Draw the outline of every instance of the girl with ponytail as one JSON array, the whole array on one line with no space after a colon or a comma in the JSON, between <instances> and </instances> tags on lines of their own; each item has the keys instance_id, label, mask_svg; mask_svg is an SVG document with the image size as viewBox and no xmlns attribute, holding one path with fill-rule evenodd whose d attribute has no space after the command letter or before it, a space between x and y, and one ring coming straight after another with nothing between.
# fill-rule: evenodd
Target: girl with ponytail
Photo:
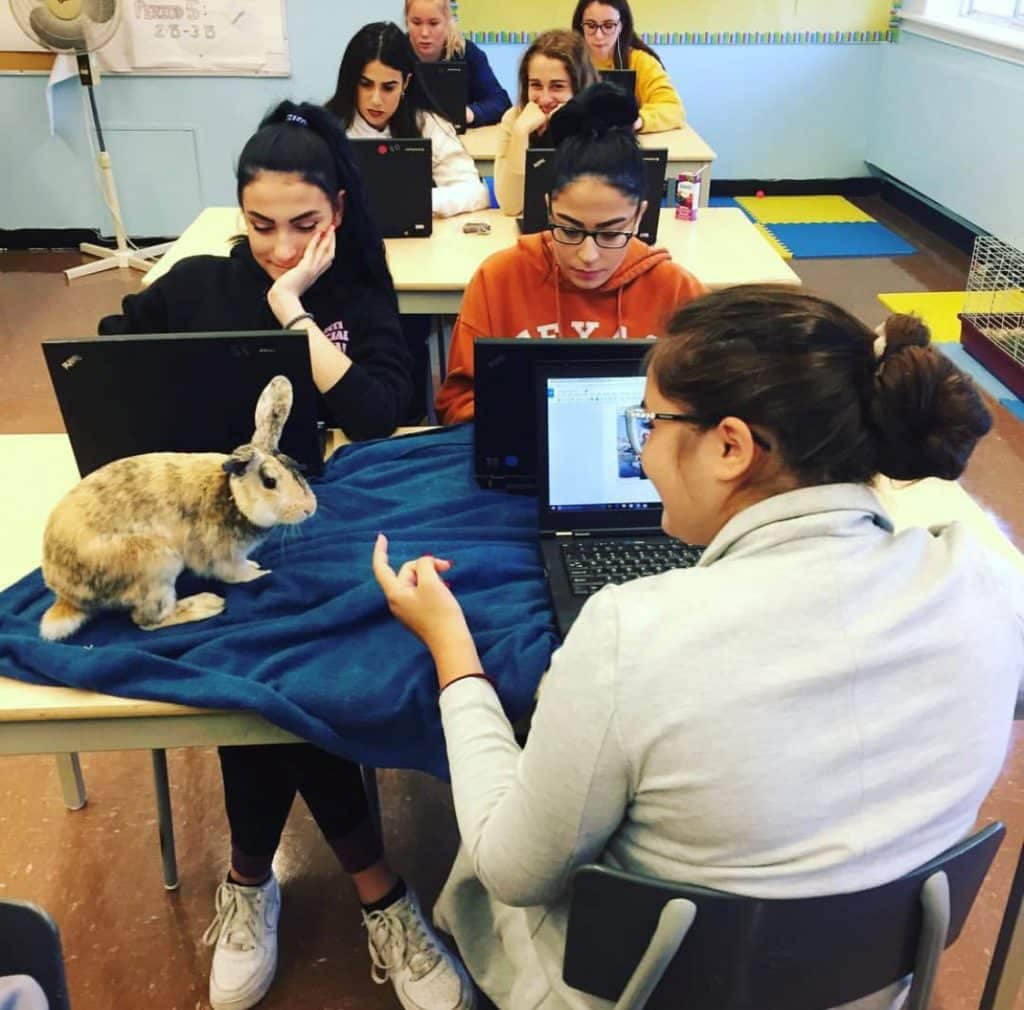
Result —
<instances>
[{"instance_id":1,"label":"girl with ponytail","mask_svg":"<svg viewBox=\"0 0 1024 1010\"><path fill-rule=\"evenodd\" d=\"M321 107L284 101L270 113L244 147L238 162L237 191L246 230L228 257L197 256L182 261L144 292L124 298L122 314L101 320L101 333L135 333L303 329L308 337L314 378L332 422L354 439L388 435L404 418L411 393L410 361L399 326L397 304L380 237L366 209L362 187L344 135L333 116ZM375 981L392 981L405 1007L469 1010L474 994L461 966L438 940L413 894L389 866L357 765L307 743L220 747L219 753L231 840L229 872L217 891L215 916L203 940L214 948L208 991L212 1010L245 1010L260 1001L272 985L277 965L277 931L281 897L272 863L296 793L301 793L322 833L355 886L367 931ZM401 949L395 949L394 936L406 937Z\"/></svg>"}]
</instances>

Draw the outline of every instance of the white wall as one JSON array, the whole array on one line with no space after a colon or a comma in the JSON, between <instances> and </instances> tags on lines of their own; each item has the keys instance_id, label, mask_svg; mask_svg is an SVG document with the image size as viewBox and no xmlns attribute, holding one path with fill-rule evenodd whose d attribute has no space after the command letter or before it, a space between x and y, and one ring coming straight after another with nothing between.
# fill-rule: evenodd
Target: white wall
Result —
<instances>
[{"instance_id":1,"label":"white wall","mask_svg":"<svg viewBox=\"0 0 1024 1010\"><path fill-rule=\"evenodd\" d=\"M267 108L282 97L324 100L332 91L344 43L366 18L398 17L403 9L400 0L382 0L361 13L355 4L333 0L289 0L288 23L293 74L291 79L107 77L97 93L117 172L120 195L129 232L138 235L177 235L204 206L234 201L234 163L241 146ZM849 46L665 47L660 52L686 104L691 121L718 153L715 178L841 178L867 174L864 158L884 45ZM85 131L81 91L75 80L59 85L55 95L56 137L48 136L43 76L0 75L0 228L110 227L98 194ZM486 47L498 77L513 94L519 46Z\"/></svg>"},{"instance_id":2,"label":"white wall","mask_svg":"<svg viewBox=\"0 0 1024 1010\"><path fill-rule=\"evenodd\" d=\"M951 211L1021 249L1024 243L1024 67L905 32L898 45L887 47L882 56L878 107L865 155L867 160Z\"/></svg>"}]
</instances>

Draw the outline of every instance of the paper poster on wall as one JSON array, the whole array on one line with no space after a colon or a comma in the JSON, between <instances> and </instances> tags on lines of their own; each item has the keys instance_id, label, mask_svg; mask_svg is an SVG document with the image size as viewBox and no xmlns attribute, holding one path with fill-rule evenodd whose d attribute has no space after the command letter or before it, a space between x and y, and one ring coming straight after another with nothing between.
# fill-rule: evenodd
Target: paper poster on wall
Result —
<instances>
[{"instance_id":1,"label":"paper poster on wall","mask_svg":"<svg viewBox=\"0 0 1024 1010\"><path fill-rule=\"evenodd\" d=\"M817 35L820 41L869 41L888 32L893 12L894 0L737 0L728 4L716 0L630 0L636 30L646 37L662 36L661 42L762 41L804 41ZM457 0L459 25L474 40L480 35L520 35L539 32L568 22L574 5L573 0L563 0L564 11L554 12L549 0L520 0L515 4L497 4L490 0Z\"/></svg>"},{"instance_id":2,"label":"paper poster on wall","mask_svg":"<svg viewBox=\"0 0 1024 1010\"><path fill-rule=\"evenodd\" d=\"M284 0L178 0L170 3L141 0L122 0L122 24L113 39L101 51L98 58L101 68L118 72L162 72L174 74L250 74L286 76L290 70L288 52Z\"/></svg>"}]
</instances>

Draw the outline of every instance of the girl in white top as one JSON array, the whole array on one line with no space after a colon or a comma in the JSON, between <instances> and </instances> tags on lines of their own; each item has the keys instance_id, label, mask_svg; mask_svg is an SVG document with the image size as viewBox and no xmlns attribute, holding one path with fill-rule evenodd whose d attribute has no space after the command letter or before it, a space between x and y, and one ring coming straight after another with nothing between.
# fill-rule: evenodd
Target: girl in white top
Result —
<instances>
[{"instance_id":1,"label":"girl in white top","mask_svg":"<svg viewBox=\"0 0 1024 1010\"><path fill-rule=\"evenodd\" d=\"M461 849L433 916L453 937L476 982L502 1010L608 1007L565 985L561 977L571 876L577 865L595 861L636 873L766 898L806 897L867 889L896 879L966 837L1003 763L1024 659L1024 575L1004 558L990 555L960 523L896 532L869 483L879 472L898 479L956 478L992 420L971 380L928 344L928 331L917 318L892 316L881 339L841 308L792 288L744 286L711 293L679 310L649 354L644 403L624 410L623 424L663 505L662 527L672 537L707 546L698 565L603 588L586 603L547 672L525 748L521 750L480 660L458 601L442 579L452 562L426 556L390 569L385 537L374 548L374 570L394 614L426 643L435 661ZM858 1008L891 1006L899 985L858 999Z\"/></svg>"},{"instance_id":2,"label":"girl in white top","mask_svg":"<svg viewBox=\"0 0 1024 1010\"><path fill-rule=\"evenodd\" d=\"M414 74L416 59L407 36L397 25L389 22L378 22L363 26L350 41L341 60L335 93L325 106L341 119L349 138L422 137L431 141L433 166L433 214L444 217L485 208L489 205L489 195L472 159L463 147L452 125L437 112Z\"/></svg>"},{"instance_id":3,"label":"girl in white top","mask_svg":"<svg viewBox=\"0 0 1024 1010\"><path fill-rule=\"evenodd\" d=\"M523 210L526 150L530 147L553 146L546 136L549 118L583 89L598 80L587 47L580 34L567 30L550 30L539 35L527 49L520 62L518 77L518 103L504 113L500 121L494 171L495 193L499 206L504 213L511 216L519 215Z\"/></svg>"}]
</instances>

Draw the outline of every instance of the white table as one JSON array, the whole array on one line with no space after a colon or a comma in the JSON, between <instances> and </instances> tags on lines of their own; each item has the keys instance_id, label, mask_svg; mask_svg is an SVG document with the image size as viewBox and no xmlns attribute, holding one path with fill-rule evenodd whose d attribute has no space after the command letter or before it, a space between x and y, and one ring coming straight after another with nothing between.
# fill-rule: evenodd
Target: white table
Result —
<instances>
[{"instance_id":1,"label":"white table","mask_svg":"<svg viewBox=\"0 0 1024 1010\"><path fill-rule=\"evenodd\" d=\"M646 149L668 149L667 176L673 180L681 172L702 172L701 205L707 205L710 188L712 163L717 157L716 153L690 125L658 133L644 133L637 135L640 146ZM499 132L497 124L468 130L461 138L464 146L473 159L481 175L493 175Z\"/></svg>"},{"instance_id":2,"label":"white table","mask_svg":"<svg viewBox=\"0 0 1024 1010\"><path fill-rule=\"evenodd\" d=\"M463 292L478 265L490 254L515 244L520 234L515 219L493 209L447 219L435 219L431 238L386 239L387 254L402 313L457 314ZM673 209L662 209L657 244L668 249L672 257L712 289L744 283L778 283L799 285L801 280L758 231L742 211L734 208L702 208L696 222L676 221ZM151 284L182 258L199 254L228 255L231 237L243 230L240 212L234 207L212 207L202 211L155 267L142 277L143 285ZM461 229L467 220L488 222L492 228L489 235L466 235Z\"/></svg>"}]
</instances>

